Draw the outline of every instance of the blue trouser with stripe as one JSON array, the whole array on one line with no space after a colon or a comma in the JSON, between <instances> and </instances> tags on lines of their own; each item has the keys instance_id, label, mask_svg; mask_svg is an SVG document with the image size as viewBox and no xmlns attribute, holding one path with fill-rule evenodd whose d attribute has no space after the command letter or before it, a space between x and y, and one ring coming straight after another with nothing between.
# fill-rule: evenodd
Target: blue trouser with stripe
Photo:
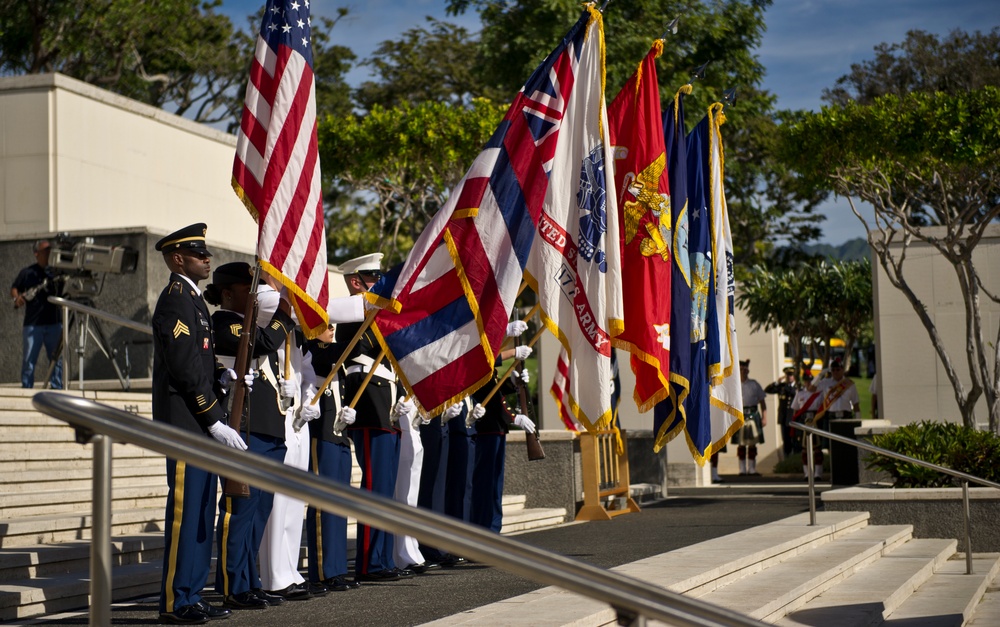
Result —
<instances>
[{"instance_id":1,"label":"blue trouser with stripe","mask_svg":"<svg viewBox=\"0 0 1000 627\"><path fill-rule=\"evenodd\" d=\"M474 431L465 426L465 417L467 410L463 409L462 414L448 422L449 439L444 512L449 516L469 522L470 518L472 483L475 455L475 443L473 435Z\"/></svg>"},{"instance_id":2,"label":"blue trouser with stripe","mask_svg":"<svg viewBox=\"0 0 1000 627\"><path fill-rule=\"evenodd\" d=\"M506 435L502 434L476 434L475 439L475 464L473 474L472 504L470 514L470 522L499 533L502 526L502 501L504 480Z\"/></svg>"},{"instance_id":3,"label":"blue trouser with stripe","mask_svg":"<svg viewBox=\"0 0 1000 627\"><path fill-rule=\"evenodd\" d=\"M218 479L216 475L176 460L166 459L168 491L166 503L164 560L159 607L160 612L173 612L181 608L201 601L200 593L206 582L210 571L213 541L214 519Z\"/></svg>"},{"instance_id":4,"label":"blue trouser with stripe","mask_svg":"<svg viewBox=\"0 0 1000 627\"><path fill-rule=\"evenodd\" d=\"M310 581L319 582L338 576L347 575L347 518L311 507L307 511L306 525L308 552L308 572ZM350 484L352 465L350 446L313 438L311 456L312 471L320 476L346 485Z\"/></svg>"},{"instance_id":5,"label":"blue trouser with stripe","mask_svg":"<svg viewBox=\"0 0 1000 627\"><path fill-rule=\"evenodd\" d=\"M218 552L215 591L224 595L237 595L252 589L260 588L257 560L264 524L269 516L273 502L273 494L250 485L248 497L230 497L223 494L219 502L219 518L216 530ZM249 433L248 450L279 462L283 461L286 449L283 439Z\"/></svg>"},{"instance_id":6,"label":"blue trouser with stripe","mask_svg":"<svg viewBox=\"0 0 1000 627\"><path fill-rule=\"evenodd\" d=\"M362 472L361 488L388 498L393 498L399 458L400 438L397 432L375 429L355 429L350 432L355 448L355 454ZM367 574L395 568L393 553L393 534L363 524L359 522L357 526L357 539L355 565L355 574Z\"/></svg>"}]
</instances>

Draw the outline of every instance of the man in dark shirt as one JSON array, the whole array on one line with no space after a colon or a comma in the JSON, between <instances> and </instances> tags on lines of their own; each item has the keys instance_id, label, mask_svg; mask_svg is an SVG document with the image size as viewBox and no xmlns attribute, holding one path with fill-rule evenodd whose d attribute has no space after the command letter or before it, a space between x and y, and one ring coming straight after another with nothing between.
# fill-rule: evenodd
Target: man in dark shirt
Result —
<instances>
[{"instance_id":1,"label":"man in dark shirt","mask_svg":"<svg viewBox=\"0 0 1000 627\"><path fill-rule=\"evenodd\" d=\"M32 248L37 262L21 270L10 288L15 308L24 307L25 311L23 327L23 355L21 381L23 388L32 388L34 384L34 370L41 350L44 345L50 365L55 359L62 333L61 314L60 308L48 302L47 296L57 294L55 276L49 266L50 243L46 240L38 240ZM52 370L49 381L51 389L62 389L62 359L58 358Z\"/></svg>"}]
</instances>

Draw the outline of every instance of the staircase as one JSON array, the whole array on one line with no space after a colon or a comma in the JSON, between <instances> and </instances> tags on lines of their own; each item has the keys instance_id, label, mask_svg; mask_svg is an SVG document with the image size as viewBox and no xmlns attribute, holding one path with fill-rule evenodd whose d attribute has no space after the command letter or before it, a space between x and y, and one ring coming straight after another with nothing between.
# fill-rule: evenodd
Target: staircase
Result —
<instances>
[{"instance_id":1,"label":"staircase","mask_svg":"<svg viewBox=\"0 0 1000 627\"><path fill-rule=\"evenodd\" d=\"M76 444L74 430L65 423L35 411L30 402L35 391L0 387L0 427L5 435L0 445L0 622L89 606L89 543L91 528L92 467L93 445ZM113 599L118 600L158 594L163 550L164 505L167 492L164 456L133 445L113 444L112 531ZM554 526L565 522L565 509L525 509L525 496L505 495L503 534ZM147 394L89 390L84 397L151 419L151 396ZM360 485L360 469L355 462L351 482L356 487ZM355 538L355 524L349 519L348 538ZM304 541L301 566L305 567L306 554ZM349 557L353 557L354 542L349 541Z\"/></svg>"},{"instance_id":2,"label":"staircase","mask_svg":"<svg viewBox=\"0 0 1000 627\"><path fill-rule=\"evenodd\" d=\"M974 575L965 575L965 556L957 553L955 539L914 539L909 525L871 526L866 512L818 512L817 526L809 526L807 513L621 566L614 571L740 612L765 622L786 627L824 626L853 627L884 625L891 627L923 627L996 625L1000 612L1000 554L984 554L973 557ZM551 587L429 623L437 627L449 626L539 624L581 627L613 625L617 619L609 606Z\"/></svg>"}]
</instances>

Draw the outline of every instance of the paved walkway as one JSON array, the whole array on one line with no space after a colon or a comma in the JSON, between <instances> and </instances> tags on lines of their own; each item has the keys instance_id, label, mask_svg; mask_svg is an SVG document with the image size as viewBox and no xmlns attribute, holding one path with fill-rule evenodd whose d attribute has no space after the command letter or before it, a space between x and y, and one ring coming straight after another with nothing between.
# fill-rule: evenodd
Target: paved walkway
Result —
<instances>
[{"instance_id":1,"label":"paved walkway","mask_svg":"<svg viewBox=\"0 0 1000 627\"><path fill-rule=\"evenodd\" d=\"M605 523L576 523L549 530L520 534L517 540L606 568L617 566L807 511L808 506L804 484L759 479L755 484L736 481L708 488L671 490L669 499L646 506L641 513L621 516ZM326 625L377 626L416 625L544 587L487 565L471 564L453 569L432 571L408 581L366 585L359 589L258 611L236 611L231 619L213 623L227 627L249 626L286 627L294 625ZM155 597L117 605L112 613L115 625L158 625ZM50 617L20 624L87 625L86 614ZM217 605L219 597L210 593L205 598Z\"/></svg>"}]
</instances>

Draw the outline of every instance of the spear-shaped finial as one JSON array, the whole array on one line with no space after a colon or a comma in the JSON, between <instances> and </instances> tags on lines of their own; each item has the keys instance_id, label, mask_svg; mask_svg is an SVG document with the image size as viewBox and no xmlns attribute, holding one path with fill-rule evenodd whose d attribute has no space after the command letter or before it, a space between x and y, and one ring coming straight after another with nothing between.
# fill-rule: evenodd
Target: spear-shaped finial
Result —
<instances>
[{"instance_id":1,"label":"spear-shaped finial","mask_svg":"<svg viewBox=\"0 0 1000 627\"><path fill-rule=\"evenodd\" d=\"M610 0L605 0L602 4L599 9L600 12L603 13L608 4L612 1Z\"/></svg>"},{"instance_id":2,"label":"spear-shaped finial","mask_svg":"<svg viewBox=\"0 0 1000 627\"><path fill-rule=\"evenodd\" d=\"M711 62L712 61L708 61L703 64L693 69L691 79L692 81L704 78L706 69Z\"/></svg>"},{"instance_id":3,"label":"spear-shaped finial","mask_svg":"<svg viewBox=\"0 0 1000 627\"><path fill-rule=\"evenodd\" d=\"M727 107L734 106L737 99L737 90L734 86L734 88L730 88L724 91L722 99L723 107Z\"/></svg>"},{"instance_id":4,"label":"spear-shaped finial","mask_svg":"<svg viewBox=\"0 0 1000 627\"><path fill-rule=\"evenodd\" d=\"M666 39L668 34L677 34L678 31L679 17L675 17L666 27L664 32L660 39Z\"/></svg>"}]
</instances>

